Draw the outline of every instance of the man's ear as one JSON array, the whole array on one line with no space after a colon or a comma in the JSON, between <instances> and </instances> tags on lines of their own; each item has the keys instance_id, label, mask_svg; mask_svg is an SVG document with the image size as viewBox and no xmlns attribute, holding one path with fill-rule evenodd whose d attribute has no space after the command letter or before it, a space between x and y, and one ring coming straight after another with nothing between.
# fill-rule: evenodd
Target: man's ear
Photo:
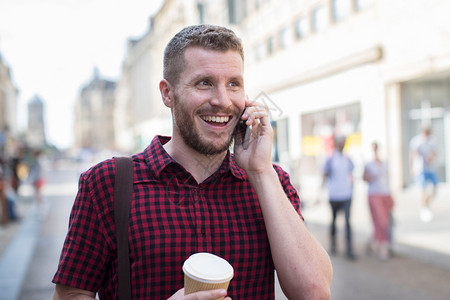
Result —
<instances>
[{"instance_id":1,"label":"man's ear","mask_svg":"<svg viewBox=\"0 0 450 300\"><path fill-rule=\"evenodd\" d=\"M167 107L172 108L173 106L173 100L174 92L173 87L166 79L162 79L159 84L159 87L163 102Z\"/></svg>"}]
</instances>

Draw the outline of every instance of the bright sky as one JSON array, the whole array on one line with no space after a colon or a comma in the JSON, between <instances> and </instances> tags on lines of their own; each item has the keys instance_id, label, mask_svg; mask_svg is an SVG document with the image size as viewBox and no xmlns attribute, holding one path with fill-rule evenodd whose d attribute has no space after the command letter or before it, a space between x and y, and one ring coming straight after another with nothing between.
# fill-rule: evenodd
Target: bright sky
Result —
<instances>
[{"instance_id":1,"label":"bright sky","mask_svg":"<svg viewBox=\"0 0 450 300\"><path fill-rule=\"evenodd\" d=\"M82 86L91 80L94 67L98 67L101 76L108 79L117 80L121 73L121 65L126 52L127 38L140 38L149 27L149 17L158 11L163 0L0 0L0 53L4 63L10 67L14 83L19 90L18 117L22 128L26 122L27 104L36 93L42 98L46 107L46 129L49 142L63 148L70 146L73 141L73 107Z\"/></svg>"}]
</instances>

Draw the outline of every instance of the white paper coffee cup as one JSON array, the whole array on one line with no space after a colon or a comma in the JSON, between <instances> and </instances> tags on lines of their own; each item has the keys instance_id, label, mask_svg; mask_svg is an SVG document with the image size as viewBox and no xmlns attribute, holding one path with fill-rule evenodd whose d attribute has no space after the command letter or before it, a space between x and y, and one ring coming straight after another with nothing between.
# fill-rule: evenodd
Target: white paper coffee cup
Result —
<instances>
[{"instance_id":1,"label":"white paper coffee cup","mask_svg":"<svg viewBox=\"0 0 450 300\"><path fill-rule=\"evenodd\" d=\"M191 255L183 264L184 280L185 295L199 291L215 289L227 289L230 281L233 277L234 273L233 267L225 259L210 253L202 252Z\"/></svg>"}]
</instances>

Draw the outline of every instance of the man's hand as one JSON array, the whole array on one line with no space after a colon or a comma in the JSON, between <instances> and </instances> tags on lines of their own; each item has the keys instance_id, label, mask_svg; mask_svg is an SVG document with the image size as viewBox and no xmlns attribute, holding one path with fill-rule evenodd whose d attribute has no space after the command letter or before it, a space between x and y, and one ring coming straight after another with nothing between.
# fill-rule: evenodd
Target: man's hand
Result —
<instances>
[{"instance_id":1,"label":"man's hand","mask_svg":"<svg viewBox=\"0 0 450 300\"><path fill-rule=\"evenodd\" d=\"M247 106L245 111L241 118L245 121L247 126L252 126L250 141L249 140L248 149L243 148L241 139L235 142L234 151L236 160L239 166L244 169L248 173L258 173L262 172L268 168L272 168L271 156L273 135L273 130L271 126L267 107L255 102L250 102L247 98Z\"/></svg>"},{"instance_id":2,"label":"man's hand","mask_svg":"<svg viewBox=\"0 0 450 300\"><path fill-rule=\"evenodd\" d=\"M187 295L184 295L184 288L179 290L167 300L175 300L179 299L186 300L210 300L219 299L226 296L227 294L226 290L222 289L211 290L203 291L198 292ZM231 300L231 297L227 297L223 300Z\"/></svg>"}]
</instances>

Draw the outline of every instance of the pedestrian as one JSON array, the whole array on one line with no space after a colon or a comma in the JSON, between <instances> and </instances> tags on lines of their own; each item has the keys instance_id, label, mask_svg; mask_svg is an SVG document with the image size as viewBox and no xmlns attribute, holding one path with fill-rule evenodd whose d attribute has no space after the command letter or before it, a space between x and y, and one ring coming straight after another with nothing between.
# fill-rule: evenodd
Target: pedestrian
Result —
<instances>
[{"instance_id":1,"label":"pedestrian","mask_svg":"<svg viewBox=\"0 0 450 300\"><path fill-rule=\"evenodd\" d=\"M7 224L9 222L18 220L18 215L16 211L16 204L15 197L16 195L13 190L11 186L11 176L8 164L6 163L6 159L1 158L0 161L0 212L1 218L0 222L3 224Z\"/></svg>"},{"instance_id":2,"label":"pedestrian","mask_svg":"<svg viewBox=\"0 0 450 300\"><path fill-rule=\"evenodd\" d=\"M5 225L10 221L9 204L6 193L6 181L5 179L2 165L0 163L0 224Z\"/></svg>"},{"instance_id":3,"label":"pedestrian","mask_svg":"<svg viewBox=\"0 0 450 300\"><path fill-rule=\"evenodd\" d=\"M156 136L144 151L132 156L134 168L134 190L129 218L129 242L132 299L214 299L226 296L236 299L274 299L274 268L288 298L328 299L330 295L331 264L327 253L309 232L302 219L298 194L290 182L287 173L271 162L272 137L273 133L267 108L245 98L243 74L243 52L240 40L230 29L209 25L196 25L184 28L171 39L164 52L163 77L159 84L162 100L172 113L172 137ZM106 160L81 174L78 193L71 213L69 229L56 274L52 281L56 284L54 299L65 299L69 295L79 295L79 299L93 299L98 291L100 299L117 299L117 265L116 240L113 209L114 160ZM233 265L235 273L227 292L223 290L202 291L184 297L182 265L185 259L195 252L210 252L226 259ZM241 135L235 135L235 128L242 119L251 129L251 138L245 150ZM233 154L228 150L233 142L235 136Z\"/></svg>"},{"instance_id":4,"label":"pedestrian","mask_svg":"<svg viewBox=\"0 0 450 300\"><path fill-rule=\"evenodd\" d=\"M424 222L430 222L433 218L433 213L431 209L431 203L436 193L436 189L438 180L436 170L435 163L437 155L437 149L436 142L431 133L431 127L425 126L420 134L413 138L410 143L410 169L412 172L413 178L414 176L422 189L420 219Z\"/></svg>"},{"instance_id":5,"label":"pedestrian","mask_svg":"<svg viewBox=\"0 0 450 300\"><path fill-rule=\"evenodd\" d=\"M353 249L352 240L352 232L350 219L350 215L353 192L353 173L354 165L350 157L343 152L346 141L346 137L342 136L337 136L334 140L334 150L331 156L326 159L323 169L323 185L328 187L328 194L332 217L330 229L330 242L331 246L330 251L332 255L336 255L337 251L336 231L336 222L337 216L340 211L344 211L345 219L346 245L346 257L350 260L356 259Z\"/></svg>"},{"instance_id":6,"label":"pedestrian","mask_svg":"<svg viewBox=\"0 0 450 300\"><path fill-rule=\"evenodd\" d=\"M16 198L19 194L19 188L22 182L28 175L28 167L25 161L25 151L26 153L24 146L18 145L15 150L10 160L10 164L11 176L10 180L11 182L11 186Z\"/></svg>"},{"instance_id":7,"label":"pedestrian","mask_svg":"<svg viewBox=\"0 0 450 300\"><path fill-rule=\"evenodd\" d=\"M45 217L46 211L45 205L42 193L42 189L45 184L45 179L43 175L42 165L41 158L41 150L37 149L32 150L32 155L31 162L29 168L28 179L32 185L34 192L34 196L36 201L38 216L41 220Z\"/></svg>"},{"instance_id":8,"label":"pedestrian","mask_svg":"<svg viewBox=\"0 0 450 300\"><path fill-rule=\"evenodd\" d=\"M378 148L378 143L372 143L373 159L365 165L363 178L368 184L368 197L369 207L372 218L374 230L373 238L369 243L370 249L376 253L381 260L388 260L389 254L391 230L390 226L391 222L391 213L394 205L389 186L388 163L380 159Z\"/></svg>"}]
</instances>

